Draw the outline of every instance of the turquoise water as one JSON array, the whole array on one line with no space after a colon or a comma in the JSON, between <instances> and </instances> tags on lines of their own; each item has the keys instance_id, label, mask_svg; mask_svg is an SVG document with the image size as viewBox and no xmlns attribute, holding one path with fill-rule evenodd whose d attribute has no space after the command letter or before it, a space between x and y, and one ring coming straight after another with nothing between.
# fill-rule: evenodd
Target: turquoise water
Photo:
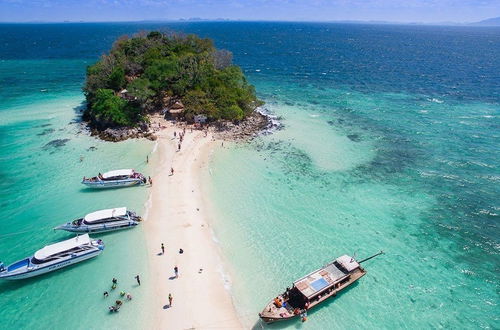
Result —
<instances>
[{"instance_id":1,"label":"turquoise water","mask_svg":"<svg viewBox=\"0 0 500 330\"><path fill-rule=\"evenodd\" d=\"M33 81L32 86L28 81L18 87L18 95L10 95L0 103L0 138L2 149L0 160L1 175L0 248L2 261L8 264L29 255L47 244L72 237L69 233L52 231L53 227L84 215L94 210L119 206L126 206L142 214L147 196L147 188L142 187L109 191L87 191L80 183L82 177L115 168L132 167L138 170L148 172L144 159L154 144L144 141L129 141L117 144L105 143L83 133L81 124L76 121L83 97L77 88L58 92L41 92L35 90L44 85L46 73L43 62L31 61L2 61L0 65L0 72L4 74L13 68L19 72L17 66L31 75L25 79ZM148 322L148 314L138 313L147 298L146 254L142 228L118 233L94 235L105 242L106 248L99 257L47 275L17 282L7 281L0 282L0 318L4 329L24 329L71 328L75 329L132 327L139 328L143 322ZM127 302L120 313L111 316L106 308L119 296L120 289L132 293L133 301ZM109 291L112 277L118 278L119 286L106 300L101 296L105 290ZM135 287L135 274L142 274L144 284L141 288ZM52 66L72 68L75 63L60 61Z\"/></svg>"},{"instance_id":2,"label":"turquoise water","mask_svg":"<svg viewBox=\"0 0 500 330\"><path fill-rule=\"evenodd\" d=\"M213 227L225 257L237 308L248 327L261 328L257 315L267 301L299 277L339 255L355 253L360 259L383 249L387 254L365 263L368 274L345 293L311 313L307 323L293 322L269 327L278 328L342 329L347 328L499 328L499 280L498 177L500 111L500 30L494 28L390 26L291 23L218 23L138 24L90 24L0 25L0 148L1 203L0 220L0 256L5 263L18 260L48 242L70 236L50 231L51 227L97 208L126 204L141 212L147 196L147 187L89 194L81 190L80 179L104 168L131 167L148 172L144 159L154 145L148 141L132 141L116 144L100 142L83 133L77 123L85 66L98 58L120 34L155 28L180 30L214 38L217 46L229 49L255 85L268 110L279 117L284 128L246 144L236 144L216 151L207 180L217 216ZM102 236L108 247L98 258L44 277L16 283L0 282L0 318L6 328L143 328L150 320L140 306L148 300L145 288L133 288L133 275L147 269L141 229ZM109 315L101 295L114 275L136 298L117 315ZM70 139L57 148L46 143L57 139ZM81 317L82 309L93 317Z\"/></svg>"}]
</instances>

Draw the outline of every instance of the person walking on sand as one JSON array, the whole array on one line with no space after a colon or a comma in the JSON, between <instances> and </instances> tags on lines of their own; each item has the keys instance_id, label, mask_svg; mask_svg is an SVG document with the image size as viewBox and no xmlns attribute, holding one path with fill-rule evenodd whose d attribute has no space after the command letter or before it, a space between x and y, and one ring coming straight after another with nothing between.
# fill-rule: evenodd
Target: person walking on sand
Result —
<instances>
[{"instance_id":1,"label":"person walking on sand","mask_svg":"<svg viewBox=\"0 0 500 330\"><path fill-rule=\"evenodd\" d=\"M176 131L174 131L174 137L175 139L177 134Z\"/></svg>"},{"instance_id":2,"label":"person walking on sand","mask_svg":"<svg viewBox=\"0 0 500 330\"><path fill-rule=\"evenodd\" d=\"M162 242L161 244L162 256L164 253L164 245Z\"/></svg>"},{"instance_id":3,"label":"person walking on sand","mask_svg":"<svg viewBox=\"0 0 500 330\"><path fill-rule=\"evenodd\" d=\"M169 303L169 307L172 307L173 298L170 292L168 296Z\"/></svg>"},{"instance_id":4,"label":"person walking on sand","mask_svg":"<svg viewBox=\"0 0 500 330\"><path fill-rule=\"evenodd\" d=\"M149 176L148 175L148 180L150 185L152 186L153 182L151 177Z\"/></svg>"},{"instance_id":5,"label":"person walking on sand","mask_svg":"<svg viewBox=\"0 0 500 330\"><path fill-rule=\"evenodd\" d=\"M174 268L175 278L178 278L179 276L178 268L176 265Z\"/></svg>"},{"instance_id":6,"label":"person walking on sand","mask_svg":"<svg viewBox=\"0 0 500 330\"><path fill-rule=\"evenodd\" d=\"M174 174L174 170L172 166L170 172L171 172L170 175L173 176Z\"/></svg>"},{"instance_id":7,"label":"person walking on sand","mask_svg":"<svg viewBox=\"0 0 500 330\"><path fill-rule=\"evenodd\" d=\"M181 143L179 143L178 146L178 151L182 150L181 149Z\"/></svg>"},{"instance_id":8,"label":"person walking on sand","mask_svg":"<svg viewBox=\"0 0 500 330\"><path fill-rule=\"evenodd\" d=\"M135 278L139 286L141 285L140 279L139 275L136 275Z\"/></svg>"}]
</instances>

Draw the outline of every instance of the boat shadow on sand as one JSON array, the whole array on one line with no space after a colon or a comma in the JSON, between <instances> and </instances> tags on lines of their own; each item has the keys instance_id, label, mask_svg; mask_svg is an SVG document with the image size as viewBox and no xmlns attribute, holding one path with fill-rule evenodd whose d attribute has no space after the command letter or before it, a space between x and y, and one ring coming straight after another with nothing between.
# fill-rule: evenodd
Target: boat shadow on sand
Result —
<instances>
[{"instance_id":1,"label":"boat shadow on sand","mask_svg":"<svg viewBox=\"0 0 500 330\"><path fill-rule=\"evenodd\" d=\"M270 329L281 329L288 328L293 326L297 329L300 329L304 326L299 317L287 320L276 322L271 324L267 324L260 319L256 321L256 322L252 328L252 330ZM359 282L354 282L335 296L325 301L307 312L307 321L304 323L308 323L314 320L314 315L321 310L330 307L336 300L340 298L346 293L358 286Z\"/></svg>"}]
</instances>

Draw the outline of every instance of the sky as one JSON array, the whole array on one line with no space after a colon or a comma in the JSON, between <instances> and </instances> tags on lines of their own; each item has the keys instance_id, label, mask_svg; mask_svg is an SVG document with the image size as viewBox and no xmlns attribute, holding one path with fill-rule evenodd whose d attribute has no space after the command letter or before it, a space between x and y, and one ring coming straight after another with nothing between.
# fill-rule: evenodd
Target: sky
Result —
<instances>
[{"instance_id":1,"label":"sky","mask_svg":"<svg viewBox=\"0 0 500 330\"><path fill-rule=\"evenodd\" d=\"M176 20L186 18L245 20L291 21L337 21L348 20L433 23L448 22L467 23L500 16L500 0L0 0L0 22L30 22L37 21L50 22L73 21L130 21L153 20Z\"/></svg>"}]
</instances>

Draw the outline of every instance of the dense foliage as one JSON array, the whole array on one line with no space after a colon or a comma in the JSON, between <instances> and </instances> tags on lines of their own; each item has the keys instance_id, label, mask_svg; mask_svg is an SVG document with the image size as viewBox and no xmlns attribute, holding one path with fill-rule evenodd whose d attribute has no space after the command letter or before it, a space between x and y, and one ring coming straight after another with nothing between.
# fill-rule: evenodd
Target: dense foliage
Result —
<instances>
[{"instance_id":1,"label":"dense foliage","mask_svg":"<svg viewBox=\"0 0 500 330\"><path fill-rule=\"evenodd\" d=\"M232 64L232 53L222 50L217 50L210 39L202 39L193 35L184 36L163 34L159 32L150 32L137 35L131 38L121 37L116 41L108 55L103 55L99 61L87 69L87 77L84 89L88 104L85 116L95 124L103 127L116 126L133 126L145 119L146 113L167 108L177 101L181 101L184 105L183 117L189 121L197 114L204 114L210 119L242 120L262 103L256 98L254 87L248 83L240 68ZM125 88L127 93L120 93Z\"/></svg>"}]
</instances>

